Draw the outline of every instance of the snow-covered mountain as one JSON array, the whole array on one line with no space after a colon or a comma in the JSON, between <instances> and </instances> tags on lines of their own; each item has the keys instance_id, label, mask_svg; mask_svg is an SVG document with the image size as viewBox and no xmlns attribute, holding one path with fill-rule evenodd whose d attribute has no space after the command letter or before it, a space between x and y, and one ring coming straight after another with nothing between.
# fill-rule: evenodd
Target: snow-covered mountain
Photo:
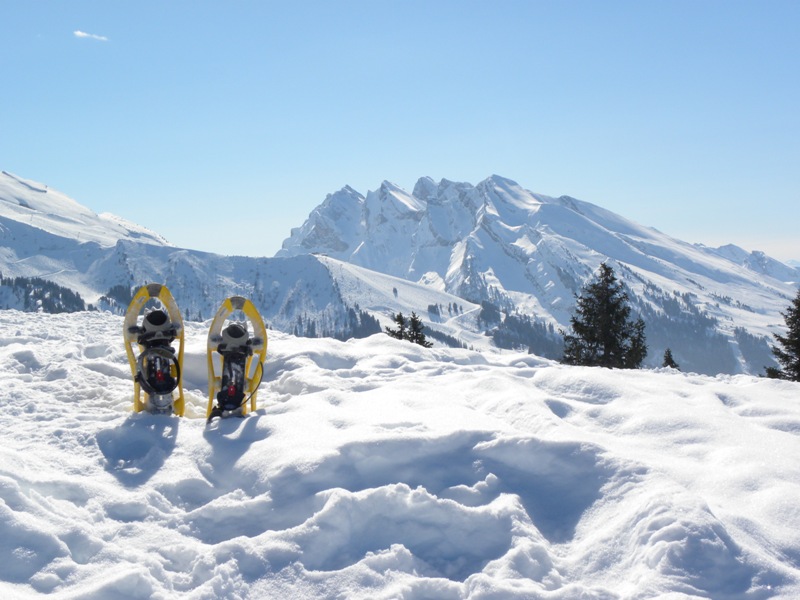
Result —
<instances>
[{"instance_id":1,"label":"snow-covered mountain","mask_svg":"<svg viewBox=\"0 0 800 600\"><path fill-rule=\"evenodd\" d=\"M379 334L361 340L305 339L273 331L257 410L245 419L227 419L206 428L206 324L187 322L183 377L186 384L186 418L131 413L133 388L121 335L122 317L98 312L56 315L0 311L0 573L0 597L7 599L174 599L523 600L624 600L660 598L676 600L788 600L800 597L800 409L797 383L744 376L699 376L664 369L628 371L564 366L526 353L494 353L444 348L423 349Z\"/></svg>"},{"instance_id":2,"label":"snow-covered mountain","mask_svg":"<svg viewBox=\"0 0 800 600\"><path fill-rule=\"evenodd\" d=\"M421 178L411 194L388 181L365 196L348 187L328 196L301 227L294 230L277 255L285 257L314 252L439 289L479 304L489 302L506 314L520 313L532 316L536 322L567 328L574 306L574 297L603 261L609 261L627 287L633 303L646 321L651 363L660 359L666 347L687 364L706 372L757 372L772 361L767 346L781 321L780 315L794 295L800 271L758 252L749 253L733 245L715 249L688 244L591 204L568 197L554 198L530 192L511 180L494 175L477 185Z\"/></svg>"},{"instance_id":3,"label":"snow-covered mountain","mask_svg":"<svg viewBox=\"0 0 800 600\"><path fill-rule=\"evenodd\" d=\"M107 256L113 256L118 245L123 247L126 243L142 247L143 251L161 249L171 252L176 250L161 235L111 214L96 214L69 197L43 184L27 180L3 171L0 175L0 271L4 277L37 277L55 282L76 292L93 301L107 290L106 281L112 280L115 284L124 282L117 273L96 273L96 263Z\"/></svg>"},{"instance_id":4,"label":"snow-covered mountain","mask_svg":"<svg viewBox=\"0 0 800 600\"><path fill-rule=\"evenodd\" d=\"M69 197L40 183L18 177L3 170L0 174L0 242L3 247L24 250L33 250L38 242L41 249L48 249L47 239L51 236L74 241L78 244L92 242L102 247L114 246L118 240L128 240L157 245L171 245L161 235L109 213L96 214Z\"/></svg>"},{"instance_id":5,"label":"snow-covered mountain","mask_svg":"<svg viewBox=\"0 0 800 600\"><path fill-rule=\"evenodd\" d=\"M110 215L98 216L70 198L45 186L5 173L0 178L0 308L30 309L32 289L41 297L62 293L40 282L14 283L15 278L40 278L76 292L90 305L120 312L127 304L131 289L151 280L167 283L187 319L200 320L211 317L225 297L236 293L252 298L273 328L309 336L326 335L343 338L367 335L390 323L390 314L400 311L409 313L419 307L459 305L460 312L452 318L453 324L439 323L440 339L467 330L457 343L487 345L486 339L458 324L474 322L474 305L450 294L395 278L376 274L330 259L306 255L288 258L231 257L173 247L160 236Z\"/></svg>"},{"instance_id":6,"label":"snow-covered mountain","mask_svg":"<svg viewBox=\"0 0 800 600\"><path fill-rule=\"evenodd\" d=\"M238 294L252 298L272 328L308 336L359 337L381 329L395 312L420 314L435 342L452 346L529 349L548 358L560 356L558 328L567 328L575 294L603 260L610 260L646 322L650 366L658 366L667 346L683 369L705 373L762 373L765 365L774 364L769 348L774 332L784 325L780 313L791 301L800 272L760 253L748 253L734 246L713 249L690 245L581 201L533 194L507 179L492 177L477 185L421 179L411 194L387 182L365 196L348 187L327 197L302 227L295 229L276 258L230 257L170 246L158 235L109 215L96 215L65 195L4 172L0 182L0 308L29 308L31 283L15 286L13 278L42 278L74 291L93 306L118 311L127 304L131 289L151 280L167 283L188 320L208 319L227 295ZM58 293L39 288L38 298Z\"/></svg>"}]
</instances>

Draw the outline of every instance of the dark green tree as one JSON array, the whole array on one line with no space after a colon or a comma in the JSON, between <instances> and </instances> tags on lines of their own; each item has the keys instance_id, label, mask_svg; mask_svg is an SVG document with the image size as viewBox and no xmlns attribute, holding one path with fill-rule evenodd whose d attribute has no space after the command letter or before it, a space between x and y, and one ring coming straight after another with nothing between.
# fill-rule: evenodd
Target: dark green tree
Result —
<instances>
[{"instance_id":1,"label":"dark green tree","mask_svg":"<svg viewBox=\"0 0 800 600\"><path fill-rule=\"evenodd\" d=\"M649 351L646 344L645 327L645 323L640 316L632 325L632 331L628 343L628 348L625 356L623 368L635 369L640 368Z\"/></svg>"},{"instance_id":2,"label":"dark green tree","mask_svg":"<svg viewBox=\"0 0 800 600\"><path fill-rule=\"evenodd\" d=\"M427 348L433 347L433 342L428 342L424 333L424 327L420 318L412 311L407 332L407 339L412 342Z\"/></svg>"},{"instance_id":3,"label":"dark green tree","mask_svg":"<svg viewBox=\"0 0 800 600\"><path fill-rule=\"evenodd\" d=\"M385 332L393 338L407 340L427 348L432 347L432 342L428 342L424 333L424 327L421 320L416 313L412 311L411 317L407 320L400 312L392 317L397 326L396 330L385 326Z\"/></svg>"},{"instance_id":4,"label":"dark green tree","mask_svg":"<svg viewBox=\"0 0 800 600\"><path fill-rule=\"evenodd\" d=\"M585 286L576 300L576 313L570 320L572 333L564 335L564 353L562 361L567 364L613 368L639 368L647 354L647 350L643 319L631 320L627 294L616 277L612 268L603 262L594 280Z\"/></svg>"},{"instance_id":5,"label":"dark green tree","mask_svg":"<svg viewBox=\"0 0 800 600\"><path fill-rule=\"evenodd\" d=\"M672 369L680 370L678 363L674 359L670 348L667 348L664 353L662 366L668 368L674 368Z\"/></svg>"},{"instance_id":6,"label":"dark green tree","mask_svg":"<svg viewBox=\"0 0 800 600\"><path fill-rule=\"evenodd\" d=\"M787 308L786 312L782 312L788 330L786 335L773 334L778 344L772 347L772 351L782 368L767 368L767 377L786 379L792 381L800 381L800 288L791 305Z\"/></svg>"},{"instance_id":7,"label":"dark green tree","mask_svg":"<svg viewBox=\"0 0 800 600\"><path fill-rule=\"evenodd\" d=\"M388 326L385 327L385 332L390 336L397 339L407 339L407 323L405 318L402 313L398 313L392 317L397 326L397 329L392 329Z\"/></svg>"}]
</instances>

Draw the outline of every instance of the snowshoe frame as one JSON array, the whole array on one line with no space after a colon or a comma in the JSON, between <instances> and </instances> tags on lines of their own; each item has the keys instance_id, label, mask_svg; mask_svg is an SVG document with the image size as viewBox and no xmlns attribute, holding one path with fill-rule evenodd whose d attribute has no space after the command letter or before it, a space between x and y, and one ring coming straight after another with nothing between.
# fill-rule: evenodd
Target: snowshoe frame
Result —
<instances>
[{"instance_id":1,"label":"snowshoe frame","mask_svg":"<svg viewBox=\"0 0 800 600\"><path fill-rule=\"evenodd\" d=\"M251 301L241 296L233 296L226 299L219 308L210 326L207 344L208 378L208 387L209 397L206 416L209 420L215 416L226 416L216 409L214 402L221 389L225 358L218 350L222 337L222 331L227 319L236 311L242 311L252 329L251 347L253 352L246 358L244 400L241 405L241 416L245 415L250 411L256 410L257 400L257 391L263 377L264 362L266 357L268 340L266 328L259 312Z\"/></svg>"},{"instance_id":2,"label":"snowshoe frame","mask_svg":"<svg viewBox=\"0 0 800 600\"><path fill-rule=\"evenodd\" d=\"M165 412L162 408L167 401L171 406L171 412L179 416L183 416L185 408L182 377L182 371L184 348L184 331L182 318L176 302L166 286L154 282L141 287L136 293L130 303L126 312L123 327L126 352L134 383L134 402L133 411ZM157 299L166 311L175 330L174 342L179 346L173 362L170 366L171 375L176 379L177 384L174 390L168 394L160 394L157 399L142 389L142 364L148 360L148 356L142 356L148 349L139 343L140 328L137 322L146 305L151 299ZM163 350L149 353L155 356L165 354Z\"/></svg>"}]
</instances>

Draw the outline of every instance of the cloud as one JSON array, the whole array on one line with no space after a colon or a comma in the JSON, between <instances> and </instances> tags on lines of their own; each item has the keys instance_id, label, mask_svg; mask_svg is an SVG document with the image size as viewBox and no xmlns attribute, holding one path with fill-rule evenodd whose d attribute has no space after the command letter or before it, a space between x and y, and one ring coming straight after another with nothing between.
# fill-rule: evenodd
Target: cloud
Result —
<instances>
[{"instance_id":1,"label":"cloud","mask_svg":"<svg viewBox=\"0 0 800 600\"><path fill-rule=\"evenodd\" d=\"M76 37L81 38L85 38L92 39L105 42L109 39L105 36L87 33L79 30L73 32Z\"/></svg>"}]
</instances>

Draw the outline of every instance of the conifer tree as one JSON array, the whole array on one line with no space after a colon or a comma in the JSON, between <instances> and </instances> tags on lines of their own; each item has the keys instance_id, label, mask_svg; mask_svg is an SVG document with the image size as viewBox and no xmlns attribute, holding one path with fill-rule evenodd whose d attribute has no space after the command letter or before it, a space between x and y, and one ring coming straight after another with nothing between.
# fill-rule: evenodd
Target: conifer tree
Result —
<instances>
[{"instance_id":1,"label":"conifer tree","mask_svg":"<svg viewBox=\"0 0 800 600\"><path fill-rule=\"evenodd\" d=\"M782 368L767 368L767 377L786 379L792 381L800 381L800 288L795 298L786 311L781 313L784 317L788 331L786 335L773 334L778 344L772 347L772 351Z\"/></svg>"},{"instance_id":2,"label":"conifer tree","mask_svg":"<svg viewBox=\"0 0 800 600\"><path fill-rule=\"evenodd\" d=\"M411 317L407 320L400 312L392 317L397 326L396 330L385 326L385 332L393 338L407 340L427 348L433 347L433 342L428 342L424 333L424 327L421 320L416 313L412 311Z\"/></svg>"},{"instance_id":3,"label":"conifer tree","mask_svg":"<svg viewBox=\"0 0 800 600\"><path fill-rule=\"evenodd\" d=\"M674 359L670 348L667 348L664 353L662 366L668 368L674 368L672 369L680 370L678 363Z\"/></svg>"},{"instance_id":4,"label":"conifer tree","mask_svg":"<svg viewBox=\"0 0 800 600\"><path fill-rule=\"evenodd\" d=\"M428 342L424 333L424 327L420 318L412 310L407 333L407 339L412 342L427 348L429 348L433 346L432 342Z\"/></svg>"},{"instance_id":5,"label":"conifer tree","mask_svg":"<svg viewBox=\"0 0 800 600\"><path fill-rule=\"evenodd\" d=\"M390 336L397 339L407 339L407 325L406 320L402 313L400 312L393 316L394 321L397 325L397 329L391 329L388 325L385 328L386 333Z\"/></svg>"},{"instance_id":6,"label":"conifer tree","mask_svg":"<svg viewBox=\"0 0 800 600\"><path fill-rule=\"evenodd\" d=\"M629 339L628 348L625 355L623 368L636 369L640 367L646 357L648 350L646 345L645 326L644 320L639 317L632 325L631 334Z\"/></svg>"},{"instance_id":7,"label":"conifer tree","mask_svg":"<svg viewBox=\"0 0 800 600\"><path fill-rule=\"evenodd\" d=\"M570 319L572 334L565 334L565 347L562 362L567 364L616 368L639 368L647 354L646 342L644 332L644 323L641 318L635 321L629 320L631 310L628 304L628 297L613 271L606 263L602 263L595 279L585 286L576 303L576 314Z\"/></svg>"}]
</instances>

